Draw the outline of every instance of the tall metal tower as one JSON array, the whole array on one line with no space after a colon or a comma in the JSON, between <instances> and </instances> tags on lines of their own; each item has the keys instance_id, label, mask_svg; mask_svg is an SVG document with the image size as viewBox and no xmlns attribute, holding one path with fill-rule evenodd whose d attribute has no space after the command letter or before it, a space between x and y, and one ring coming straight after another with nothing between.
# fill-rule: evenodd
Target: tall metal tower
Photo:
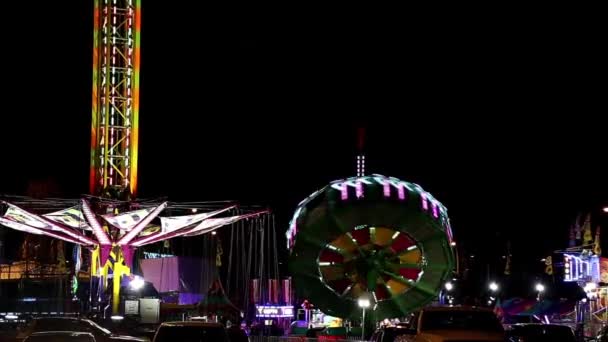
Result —
<instances>
[{"instance_id":1,"label":"tall metal tower","mask_svg":"<svg viewBox=\"0 0 608 342\"><path fill-rule=\"evenodd\" d=\"M141 0L94 0L94 30L91 152L90 181L90 193L92 194L124 199L132 198L136 195L137 181L139 89L141 6Z\"/></svg>"}]
</instances>

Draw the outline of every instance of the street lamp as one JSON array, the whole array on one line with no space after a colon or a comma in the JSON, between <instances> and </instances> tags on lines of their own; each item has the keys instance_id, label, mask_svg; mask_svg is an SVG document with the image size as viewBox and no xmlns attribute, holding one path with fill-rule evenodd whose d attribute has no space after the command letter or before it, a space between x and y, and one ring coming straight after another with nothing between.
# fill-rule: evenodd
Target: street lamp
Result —
<instances>
[{"instance_id":1,"label":"street lamp","mask_svg":"<svg viewBox=\"0 0 608 342\"><path fill-rule=\"evenodd\" d=\"M537 283L535 287L536 291L540 293L539 294L545 291L545 286L543 284L539 283Z\"/></svg>"},{"instance_id":2,"label":"street lamp","mask_svg":"<svg viewBox=\"0 0 608 342\"><path fill-rule=\"evenodd\" d=\"M499 285L495 282L491 282L489 285L489 287L490 291L495 292L497 292L499 288Z\"/></svg>"},{"instance_id":3,"label":"street lamp","mask_svg":"<svg viewBox=\"0 0 608 342\"><path fill-rule=\"evenodd\" d=\"M538 292L537 297L537 301L540 301L541 297L541 295L545 290L545 286L541 283L537 283L535 286L535 290Z\"/></svg>"},{"instance_id":4,"label":"street lamp","mask_svg":"<svg viewBox=\"0 0 608 342\"><path fill-rule=\"evenodd\" d=\"M604 213L608 213L608 206L606 207L605 207L602 209Z\"/></svg>"},{"instance_id":5,"label":"street lamp","mask_svg":"<svg viewBox=\"0 0 608 342\"><path fill-rule=\"evenodd\" d=\"M446 282L444 286L447 292L451 291L454 287L453 283L449 282Z\"/></svg>"},{"instance_id":6,"label":"street lamp","mask_svg":"<svg viewBox=\"0 0 608 342\"><path fill-rule=\"evenodd\" d=\"M366 309L370 307L371 304L369 299L367 298L359 298L358 301L358 306L363 309L362 310L362 335L361 339L364 340L365 338L365 315Z\"/></svg>"}]
</instances>

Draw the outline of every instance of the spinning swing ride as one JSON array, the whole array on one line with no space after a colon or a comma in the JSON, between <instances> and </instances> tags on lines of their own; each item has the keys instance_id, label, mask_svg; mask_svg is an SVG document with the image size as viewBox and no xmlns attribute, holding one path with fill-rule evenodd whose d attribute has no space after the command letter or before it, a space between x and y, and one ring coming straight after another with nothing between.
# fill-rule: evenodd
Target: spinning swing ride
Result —
<instances>
[{"instance_id":1,"label":"spinning swing ride","mask_svg":"<svg viewBox=\"0 0 608 342\"><path fill-rule=\"evenodd\" d=\"M61 201L67 206L55 211L42 210L27 204L40 203L30 200L6 198L0 202L0 225L27 233L47 236L79 245L91 250L91 276L101 279L105 289L108 285L108 279L112 277L112 312L118 314L119 306L121 281L132 272L134 250L146 245L180 236L198 236L244 219L265 214L265 210L225 216L237 207L233 204L213 205L211 210L195 214L175 216L168 214L184 208L178 204L167 202L138 202L134 200L137 193L137 174L139 122L139 92L141 0L94 0L94 31L90 185L91 196L75 201Z\"/></svg>"}]
</instances>

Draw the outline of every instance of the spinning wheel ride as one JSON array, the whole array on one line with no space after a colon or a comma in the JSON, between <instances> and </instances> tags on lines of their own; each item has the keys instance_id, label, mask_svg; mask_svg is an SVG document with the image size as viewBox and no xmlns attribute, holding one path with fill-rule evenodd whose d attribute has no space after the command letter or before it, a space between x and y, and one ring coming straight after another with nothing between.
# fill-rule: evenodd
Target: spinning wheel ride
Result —
<instances>
[{"instance_id":1,"label":"spinning wheel ride","mask_svg":"<svg viewBox=\"0 0 608 342\"><path fill-rule=\"evenodd\" d=\"M324 313L339 317L359 317L360 311L356 301L363 296L370 298L377 319L401 317L427 304L436 298L447 278L451 277L454 266L454 257L451 245L452 235L446 208L418 185L382 175L372 175L335 181L302 201L295 212L287 235L290 252L290 270L299 295L310 300Z\"/></svg>"}]
</instances>

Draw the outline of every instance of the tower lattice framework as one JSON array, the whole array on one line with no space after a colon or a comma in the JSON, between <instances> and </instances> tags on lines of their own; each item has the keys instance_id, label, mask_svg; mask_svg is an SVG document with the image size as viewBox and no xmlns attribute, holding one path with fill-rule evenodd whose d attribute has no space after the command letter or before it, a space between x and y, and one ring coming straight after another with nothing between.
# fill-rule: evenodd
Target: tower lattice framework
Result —
<instances>
[{"instance_id":1,"label":"tower lattice framework","mask_svg":"<svg viewBox=\"0 0 608 342\"><path fill-rule=\"evenodd\" d=\"M139 89L141 4L141 0L94 0L93 84L92 101L91 163L90 172L90 194L119 198L130 198L136 196L137 180Z\"/></svg>"}]
</instances>

